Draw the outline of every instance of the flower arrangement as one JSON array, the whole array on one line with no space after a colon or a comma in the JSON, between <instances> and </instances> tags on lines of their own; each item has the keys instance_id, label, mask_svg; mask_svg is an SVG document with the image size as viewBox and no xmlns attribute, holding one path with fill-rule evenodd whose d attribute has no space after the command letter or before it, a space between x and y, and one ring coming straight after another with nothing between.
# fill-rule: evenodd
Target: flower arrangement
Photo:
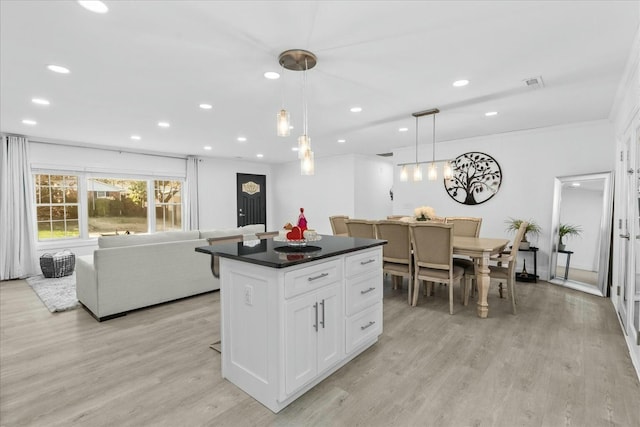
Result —
<instances>
[{"instance_id":1,"label":"flower arrangement","mask_svg":"<svg viewBox=\"0 0 640 427\"><path fill-rule=\"evenodd\" d=\"M430 220L431 219L435 217L435 211L432 207L428 206L422 206L414 209L414 214L417 220L422 221Z\"/></svg>"}]
</instances>

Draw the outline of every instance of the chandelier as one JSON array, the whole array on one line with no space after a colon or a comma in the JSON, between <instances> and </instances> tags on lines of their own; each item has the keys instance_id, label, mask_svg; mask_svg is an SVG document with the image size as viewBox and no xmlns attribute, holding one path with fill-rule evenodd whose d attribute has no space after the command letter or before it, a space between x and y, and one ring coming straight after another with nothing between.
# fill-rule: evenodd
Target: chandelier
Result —
<instances>
[{"instance_id":1,"label":"chandelier","mask_svg":"<svg viewBox=\"0 0 640 427\"><path fill-rule=\"evenodd\" d=\"M311 149L311 140L308 130L308 112L306 92L307 80L307 71L313 68L317 62L317 57L312 53L308 51L299 49L293 49L282 52L279 56L279 63L283 68L294 71L303 71L302 78L303 82L302 87L302 112L303 122L302 135L298 137L298 156L300 160L301 172L302 175L314 175L314 155ZM278 114L278 129L280 130L281 123L284 123L284 115L286 115L287 123L287 131L289 127L288 120L288 113L283 108Z\"/></svg>"}]
</instances>

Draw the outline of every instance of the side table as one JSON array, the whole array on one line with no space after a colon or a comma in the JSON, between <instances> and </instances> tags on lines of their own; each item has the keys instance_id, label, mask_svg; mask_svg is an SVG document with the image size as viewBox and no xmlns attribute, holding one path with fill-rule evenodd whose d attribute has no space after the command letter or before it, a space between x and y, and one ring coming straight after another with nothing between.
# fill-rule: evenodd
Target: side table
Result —
<instances>
[{"instance_id":1,"label":"side table","mask_svg":"<svg viewBox=\"0 0 640 427\"><path fill-rule=\"evenodd\" d=\"M540 248L531 246L527 249L519 248L519 252L532 252L533 254L534 267L533 274L528 274L524 275L523 273L516 273L516 281L527 282L532 282L537 283L537 277L538 279L537 270L537 253Z\"/></svg>"}]
</instances>

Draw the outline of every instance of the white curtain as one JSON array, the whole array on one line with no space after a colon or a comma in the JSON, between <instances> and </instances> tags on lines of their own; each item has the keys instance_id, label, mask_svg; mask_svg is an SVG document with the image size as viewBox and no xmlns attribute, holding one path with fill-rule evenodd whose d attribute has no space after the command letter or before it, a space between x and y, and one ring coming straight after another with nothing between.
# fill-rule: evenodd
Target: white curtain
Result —
<instances>
[{"instance_id":1,"label":"white curtain","mask_svg":"<svg viewBox=\"0 0 640 427\"><path fill-rule=\"evenodd\" d=\"M27 137L3 135L0 157L0 280L4 280L27 277L38 273L36 249L36 236L34 226L34 190L29 157L29 145Z\"/></svg>"},{"instance_id":2,"label":"white curtain","mask_svg":"<svg viewBox=\"0 0 640 427\"><path fill-rule=\"evenodd\" d=\"M199 158L195 156L188 156L186 160L186 185L187 203L185 207L186 211L185 217L186 223L186 230L197 230L199 227L199 210L198 187L198 170Z\"/></svg>"}]
</instances>

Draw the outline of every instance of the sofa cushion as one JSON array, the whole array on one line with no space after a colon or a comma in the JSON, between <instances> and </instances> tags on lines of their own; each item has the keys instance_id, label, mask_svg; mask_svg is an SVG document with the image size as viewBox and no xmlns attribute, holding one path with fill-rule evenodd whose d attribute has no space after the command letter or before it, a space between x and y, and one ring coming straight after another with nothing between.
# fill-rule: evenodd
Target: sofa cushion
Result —
<instances>
[{"instance_id":1,"label":"sofa cushion","mask_svg":"<svg viewBox=\"0 0 640 427\"><path fill-rule=\"evenodd\" d=\"M155 233L151 234L104 236L100 236L98 239L98 248L108 248L132 246L147 244L159 243L188 240L196 240L200 238L200 233L196 230L192 231L176 231Z\"/></svg>"}]
</instances>

